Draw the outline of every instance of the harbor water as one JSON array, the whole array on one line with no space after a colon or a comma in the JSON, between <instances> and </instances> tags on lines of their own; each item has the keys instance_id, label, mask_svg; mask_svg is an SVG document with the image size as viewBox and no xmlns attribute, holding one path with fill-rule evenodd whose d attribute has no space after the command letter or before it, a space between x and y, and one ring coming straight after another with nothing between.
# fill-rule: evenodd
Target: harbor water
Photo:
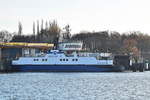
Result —
<instances>
[{"instance_id":1,"label":"harbor water","mask_svg":"<svg viewBox=\"0 0 150 100\"><path fill-rule=\"evenodd\" d=\"M0 100L149 100L150 98L150 72L146 71L146 72L132 72L110 73L59 73L43 73L14 73L0 74Z\"/></svg>"}]
</instances>

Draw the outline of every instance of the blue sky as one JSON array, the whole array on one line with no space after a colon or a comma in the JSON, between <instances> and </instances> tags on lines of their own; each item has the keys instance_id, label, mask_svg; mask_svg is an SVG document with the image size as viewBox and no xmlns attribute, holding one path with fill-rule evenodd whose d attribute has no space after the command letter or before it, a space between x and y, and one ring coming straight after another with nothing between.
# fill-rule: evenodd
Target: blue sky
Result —
<instances>
[{"instance_id":1,"label":"blue sky","mask_svg":"<svg viewBox=\"0 0 150 100\"><path fill-rule=\"evenodd\" d=\"M18 31L18 21L21 21L23 25L23 33L26 34L32 33L32 27L33 21L44 19L44 21L49 20L57 20L58 24L62 29L65 25L70 24L72 31L72 33L77 33L81 31L96 31L109 30L122 32L131 31L139 31L150 34L150 5L149 7L150 1L148 0L0 0L0 13L1 11L0 20L0 30L7 30L11 32Z\"/></svg>"}]
</instances>

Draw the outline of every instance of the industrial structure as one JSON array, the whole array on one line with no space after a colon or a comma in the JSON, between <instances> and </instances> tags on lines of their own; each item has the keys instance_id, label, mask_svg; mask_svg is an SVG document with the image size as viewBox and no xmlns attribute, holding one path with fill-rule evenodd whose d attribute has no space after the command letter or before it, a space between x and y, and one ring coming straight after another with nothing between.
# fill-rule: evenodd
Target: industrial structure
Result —
<instances>
[{"instance_id":1,"label":"industrial structure","mask_svg":"<svg viewBox=\"0 0 150 100\"><path fill-rule=\"evenodd\" d=\"M1 42L0 45L0 71L7 71L11 70L10 63L11 65L11 60L15 59L21 56L35 56L36 53L43 51L43 52L49 50L47 49L52 49L54 46L54 44L44 43L33 43L17 42L5 42L7 43Z\"/></svg>"}]
</instances>

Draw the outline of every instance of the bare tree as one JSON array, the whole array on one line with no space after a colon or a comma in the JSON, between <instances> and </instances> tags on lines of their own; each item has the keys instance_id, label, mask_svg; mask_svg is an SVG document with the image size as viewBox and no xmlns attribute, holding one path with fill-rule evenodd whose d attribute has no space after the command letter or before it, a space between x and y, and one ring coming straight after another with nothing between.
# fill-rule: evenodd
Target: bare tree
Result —
<instances>
[{"instance_id":1,"label":"bare tree","mask_svg":"<svg viewBox=\"0 0 150 100\"><path fill-rule=\"evenodd\" d=\"M70 30L71 32L70 25L66 25L64 28L65 30L64 37L63 35L64 39L70 39L71 37Z\"/></svg>"},{"instance_id":2,"label":"bare tree","mask_svg":"<svg viewBox=\"0 0 150 100\"><path fill-rule=\"evenodd\" d=\"M1 31L0 32L0 42L8 42L12 39L13 35L7 31L5 30Z\"/></svg>"}]
</instances>

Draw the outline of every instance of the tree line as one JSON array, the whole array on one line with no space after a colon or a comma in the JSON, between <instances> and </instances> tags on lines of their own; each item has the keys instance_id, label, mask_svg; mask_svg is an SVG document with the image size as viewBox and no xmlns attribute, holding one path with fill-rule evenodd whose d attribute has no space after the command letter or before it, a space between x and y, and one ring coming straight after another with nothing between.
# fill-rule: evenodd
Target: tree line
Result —
<instances>
[{"instance_id":1,"label":"tree line","mask_svg":"<svg viewBox=\"0 0 150 100\"><path fill-rule=\"evenodd\" d=\"M144 57L144 59L150 59L150 36L141 32L137 31L136 31L121 33L114 31L101 31L97 32L82 32L74 34L70 37L69 41L82 41L83 43L83 47L87 50L94 52L109 52L114 54L118 54L131 55L135 58L137 58L140 56ZM22 33L23 28L21 22L19 22L18 27L18 34L13 35L11 39L9 35L9 39L7 39L8 34L8 32L6 31L0 31L0 37L1 41L6 42L9 40L9 41L14 42L31 42L54 43L54 44L58 43L58 39L62 33L62 31L61 29L55 20L50 22L51 21L45 21L45 24L43 20L41 21L41 25L39 25L39 20L35 23L34 21L33 24L33 34L29 35L23 35ZM6 37L5 35L7 32L7 36ZM6 39L4 39L4 35L6 38Z\"/></svg>"},{"instance_id":2,"label":"tree line","mask_svg":"<svg viewBox=\"0 0 150 100\"><path fill-rule=\"evenodd\" d=\"M40 42L45 43L54 43L57 39L59 37L60 31L61 31L59 25L58 27L57 21L53 20L51 23L49 20L49 24L46 20L45 25L45 29L44 26L44 22L45 21L41 20L41 27L39 24L39 20L37 20L36 24L34 21L33 24L33 33L29 35L25 35L21 34L23 33L22 31L23 27L22 29L22 25L19 21L18 28L18 34L14 35L11 41L12 42L37 42L37 43L39 42L42 43Z\"/></svg>"},{"instance_id":3,"label":"tree line","mask_svg":"<svg viewBox=\"0 0 150 100\"><path fill-rule=\"evenodd\" d=\"M113 32L107 31L101 31L99 32L86 32L73 35L71 39L74 40L78 40L83 42L85 48L89 49L89 51L98 52L109 52L114 54L127 55L131 55L136 59L137 59L141 56L142 57L144 57L144 59L150 59L150 36L146 34L144 34L138 31L131 32L127 32L122 34L118 32L112 31Z\"/></svg>"}]
</instances>

